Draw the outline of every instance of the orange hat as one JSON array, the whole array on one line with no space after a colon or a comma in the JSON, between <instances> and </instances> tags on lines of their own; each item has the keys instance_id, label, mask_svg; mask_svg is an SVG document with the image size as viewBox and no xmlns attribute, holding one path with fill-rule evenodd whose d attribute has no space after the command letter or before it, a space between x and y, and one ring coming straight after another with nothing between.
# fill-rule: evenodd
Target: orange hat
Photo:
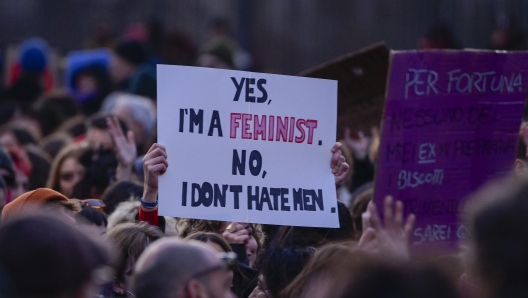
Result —
<instances>
[{"instance_id":1,"label":"orange hat","mask_svg":"<svg viewBox=\"0 0 528 298\"><path fill-rule=\"evenodd\" d=\"M4 222L10 217L16 216L18 214L26 208L31 205L38 205L43 204L48 201L55 200L59 200L68 201L68 198L56 191L48 188L40 188L35 190L27 192L18 197L14 200L7 204L5 206L2 211L1 218L2 222Z\"/></svg>"}]
</instances>

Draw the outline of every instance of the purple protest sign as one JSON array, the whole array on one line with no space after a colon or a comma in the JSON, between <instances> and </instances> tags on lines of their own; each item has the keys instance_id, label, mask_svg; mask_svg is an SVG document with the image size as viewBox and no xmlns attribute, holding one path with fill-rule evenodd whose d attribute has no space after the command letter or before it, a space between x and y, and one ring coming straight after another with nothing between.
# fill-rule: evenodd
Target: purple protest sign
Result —
<instances>
[{"instance_id":1,"label":"purple protest sign","mask_svg":"<svg viewBox=\"0 0 528 298\"><path fill-rule=\"evenodd\" d=\"M415 213L417 220L410 239L414 249L424 249L436 251L449 251L454 249L458 240L467 236L467 228L458 221L458 213L465 197L489 180L509 173L513 167L518 143L518 135L523 112L528 76L528 52L455 51L418 51L392 52L386 103L383 119L374 199L380 211L385 196L390 195L404 203L406 214Z\"/></svg>"}]
</instances>

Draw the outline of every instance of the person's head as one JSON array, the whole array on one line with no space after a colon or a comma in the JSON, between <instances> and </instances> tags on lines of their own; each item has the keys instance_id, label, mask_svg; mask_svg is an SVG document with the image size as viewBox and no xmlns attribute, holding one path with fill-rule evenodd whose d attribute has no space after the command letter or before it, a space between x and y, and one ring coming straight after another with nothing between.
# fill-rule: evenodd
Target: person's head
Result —
<instances>
[{"instance_id":1,"label":"person's head","mask_svg":"<svg viewBox=\"0 0 528 298\"><path fill-rule=\"evenodd\" d=\"M103 100L110 92L112 88L112 85L110 77L106 67L99 63L91 63L74 72L72 75L71 83L72 95L81 106L84 114L89 115L96 113L99 109Z\"/></svg>"},{"instance_id":2,"label":"person's head","mask_svg":"<svg viewBox=\"0 0 528 298\"><path fill-rule=\"evenodd\" d=\"M235 264L236 259L232 254L226 253L219 254L205 244L197 241L166 238L158 241L148 247L137 261L132 278L132 293L138 298L156 297L160 298L171 297L235 297L230 290L233 276L229 267Z\"/></svg>"},{"instance_id":3,"label":"person's head","mask_svg":"<svg viewBox=\"0 0 528 298\"><path fill-rule=\"evenodd\" d=\"M357 196L353 203L350 207L350 210L353 222L355 239L359 239L361 236L363 231L362 214L367 211L368 204L373 200L373 196L374 190L372 186Z\"/></svg>"},{"instance_id":4,"label":"person's head","mask_svg":"<svg viewBox=\"0 0 528 298\"><path fill-rule=\"evenodd\" d=\"M97 284L102 280L96 280L96 276L105 279L107 278L100 275L105 272L102 266L106 265L109 260L108 252L98 243L85 235L73 226L52 217L41 215L34 215L27 217L17 218L0 226L0 265L10 282L10 287L13 291L8 297L43 297L93 297L97 292Z\"/></svg>"},{"instance_id":5,"label":"person's head","mask_svg":"<svg viewBox=\"0 0 528 298\"><path fill-rule=\"evenodd\" d=\"M6 222L14 219L27 213L37 212L41 212L53 217L61 219L65 222L75 224L74 214L80 211L80 208L77 203L70 200L58 192L48 188L40 188L35 190L27 192L18 197L6 205L2 211L1 216L2 222Z\"/></svg>"},{"instance_id":6,"label":"person's head","mask_svg":"<svg viewBox=\"0 0 528 298\"><path fill-rule=\"evenodd\" d=\"M13 167L15 176L14 183L11 189L12 193L11 194L13 198L17 197L21 195L29 190L29 178L32 172L32 164L29 158L26 150L22 147L14 145L7 149L13 163Z\"/></svg>"},{"instance_id":7,"label":"person's head","mask_svg":"<svg viewBox=\"0 0 528 298\"><path fill-rule=\"evenodd\" d=\"M86 132L86 140L90 147L95 153L101 150L112 149L113 147L113 142L108 129L107 119L113 115L103 112L99 112L89 117L86 122L87 131ZM119 123L122 131L125 136L128 130L126 124L122 120L118 118Z\"/></svg>"},{"instance_id":8,"label":"person's head","mask_svg":"<svg viewBox=\"0 0 528 298\"><path fill-rule=\"evenodd\" d=\"M17 127L17 125L8 125L2 129L0 136L0 142L4 147L8 148L12 146L24 146L32 144L36 144L36 140L34 136L27 130L21 127Z\"/></svg>"},{"instance_id":9,"label":"person's head","mask_svg":"<svg viewBox=\"0 0 528 298\"><path fill-rule=\"evenodd\" d=\"M211 232L220 234L223 227L225 226L225 222L219 221L205 220L197 219L181 218L178 223L178 230L180 237L184 238L188 236L197 232Z\"/></svg>"},{"instance_id":10,"label":"person's head","mask_svg":"<svg viewBox=\"0 0 528 298\"><path fill-rule=\"evenodd\" d=\"M163 233L156 227L144 222L130 222L117 225L108 231L104 237L112 244L118 256L118 261L116 265L116 270L115 277L112 288L115 293L122 295L126 293L130 288L130 281L135 264L139 257L146 247L163 236Z\"/></svg>"},{"instance_id":11,"label":"person's head","mask_svg":"<svg viewBox=\"0 0 528 298\"><path fill-rule=\"evenodd\" d=\"M528 203L528 184L508 181L503 181L487 185L470 197L464 214L468 217L466 223L471 232L467 255L468 271L481 282L481 286L490 292L491 297L522 297L528 295L528 276L527 272L528 256Z\"/></svg>"},{"instance_id":12,"label":"person's head","mask_svg":"<svg viewBox=\"0 0 528 298\"><path fill-rule=\"evenodd\" d=\"M442 22L438 22L429 27L423 36L419 41L419 48L427 50L434 49L456 49L461 47L456 40L455 35L452 29L446 24Z\"/></svg>"},{"instance_id":13,"label":"person's head","mask_svg":"<svg viewBox=\"0 0 528 298\"><path fill-rule=\"evenodd\" d=\"M230 23L228 19L224 17L220 16L217 16L210 20L209 25L209 29L212 35L215 36L221 36L230 34Z\"/></svg>"},{"instance_id":14,"label":"person's head","mask_svg":"<svg viewBox=\"0 0 528 298\"><path fill-rule=\"evenodd\" d=\"M124 121L129 129L133 131L137 146L143 144L154 131L156 127L156 108L152 100L146 97L127 93L112 93L105 101L103 105L102 110L110 113L118 117Z\"/></svg>"},{"instance_id":15,"label":"person's head","mask_svg":"<svg viewBox=\"0 0 528 298\"><path fill-rule=\"evenodd\" d=\"M27 39L20 45L19 52L19 59L21 67L24 72L37 73L42 73L46 68L48 64L49 56L50 49L48 43L44 39L36 37L31 38Z\"/></svg>"},{"instance_id":16,"label":"person's head","mask_svg":"<svg viewBox=\"0 0 528 298\"><path fill-rule=\"evenodd\" d=\"M144 63L149 59L149 55L147 47L144 43L137 41L121 41L116 47L111 59L109 67L110 76L115 84L120 84L128 80L136 70L138 66Z\"/></svg>"},{"instance_id":17,"label":"person's head","mask_svg":"<svg viewBox=\"0 0 528 298\"><path fill-rule=\"evenodd\" d=\"M267 297L278 297L280 292L299 274L308 262L316 250L312 248L308 248L292 247L294 246L286 248L276 247L263 251L258 258L258 270L261 274L258 283L260 290L267 293Z\"/></svg>"},{"instance_id":18,"label":"person's head","mask_svg":"<svg viewBox=\"0 0 528 298\"><path fill-rule=\"evenodd\" d=\"M220 253L224 253L233 252L231 245L220 235L216 233L208 232L197 232L190 235L185 238L187 240L193 240L200 241L211 247L215 252ZM245 277L238 266L233 266L233 276L232 289L234 293L238 293L244 290L247 285L244 284Z\"/></svg>"},{"instance_id":19,"label":"person's head","mask_svg":"<svg viewBox=\"0 0 528 298\"><path fill-rule=\"evenodd\" d=\"M101 200L105 202L106 206L104 211L108 214L112 214L118 205L123 202L130 201L139 201L143 194L143 186L129 181L118 181L108 186L108 187L101 196Z\"/></svg>"},{"instance_id":20,"label":"person's head","mask_svg":"<svg viewBox=\"0 0 528 298\"><path fill-rule=\"evenodd\" d=\"M205 243L218 252L228 252L233 251L231 247L227 241L220 235L216 233L210 232L196 232L186 237L185 239L190 240L195 240L200 241Z\"/></svg>"},{"instance_id":21,"label":"person's head","mask_svg":"<svg viewBox=\"0 0 528 298\"><path fill-rule=\"evenodd\" d=\"M46 185L46 187L50 188L59 192L70 198L72 196L74 187L83 178L85 171L85 166L79 161L86 155L90 155L90 149L86 144L80 143L74 143L62 149L54 159L51 168Z\"/></svg>"},{"instance_id":22,"label":"person's head","mask_svg":"<svg viewBox=\"0 0 528 298\"><path fill-rule=\"evenodd\" d=\"M348 242L344 244L337 244L327 245L320 248L302 270L286 288L280 293L279 297L287 298L310 297L328 297L323 294L331 288L330 284L332 280L340 277L335 275L337 270L343 266L348 266L350 271L360 262L364 259L368 258L366 254L354 252L351 248Z\"/></svg>"},{"instance_id":23,"label":"person's head","mask_svg":"<svg viewBox=\"0 0 528 298\"><path fill-rule=\"evenodd\" d=\"M211 232L219 234L223 233L228 225L228 222L196 219L181 218L179 221L178 226L179 235L184 238L196 232ZM250 236L244 243L246 250L249 266L253 267L256 261L258 252L260 251L261 239L261 232L255 224L244 223L244 227L248 232Z\"/></svg>"},{"instance_id":24,"label":"person's head","mask_svg":"<svg viewBox=\"0 0 528 298\"><path fill-rule=\"evenodd\" d=\"M356 298L385 297L395 297L418 298L424 297L437 298L456 298L459 296L452 282L439 270L434 267L428 265L400 264L394 264L382 262L375 260L360 261L354 268L346 267L342 265L334 269L336 278L325 285L326 289L322 297L332 297L341 298L352 297ZM319 297L307 292L302 297Z\"/></svg>"},{"instance_id":25,"label":"person's head","mask_svg":"<svg viewBox=\"0 0 528 298\"><path fill-rule=\"evenodd\" d=\"M83 228L86 232L91 233L98 236L104 235L108 223L106 215L104 212L104 208L105 206L103 201L94 199L80 200L72 199L72 201L77 202L81 208L79 212L75 214L75 219L78 225Z\"/></svg>"},{"instance_id":26,"label":"person's head","mask_svg":"<svg viewBox=\"0 0 528 298\"><path fill-rule=\"evenodd\" d=\"M340 227L336 229L332 228L299 227L282 227L277 240L280 245L289 246L293 246L308 247L306 246L318 247L330 243L349 241L354 240L354 231L352 218L348 209L344 203L338 200L337 208Z\"/></svg>"},{"instance_id":27,"label":"person's head","mask_svg":"<svg viewBox=\"0 0 528 298\"><path fill-rule=\"evenodd\" d=\"M233 54L231 50L224 44L220 44L212 48L202 52L197 59L197 66L203 67L225 69L233 69L234 65L233 60Z\"/></svg>"},{"instance_id":28,"label":"person's head","mask_svg":"<svg viewBox=\"0 0 528 298\"><path fill-rule=\"evenodd\" d=\"M85 173L81 180L74 186L73 192L73 196L79 199L86 199L91 198L100 199L107 187L116 180L116 169L118 162L114 151L110 150L99 151L94 160L89 160L84 164L85 168Z\"/></svg>"},{"instance_id":29,"label":"person's head","mask_svg":"<svg viewBox=\"0 0 528 298\"><path fill-rule=\"evenodd\" d=\"M39 142L38 147L44 152L50 156L52 160L57 156L60 151L68 145L73 142L73 137L68 134L64 132L58 132L50 135L44 138Z\"/></svg>"},{"instance_id":30,"label":"person's head","mask_svg":"<svg viewBox=\"0 0 528 298\"><path fill-rule=\"evenodd\" d=\"M255 267L257 259L258 253L260 252L261 248L262 241L261 240L263 236L259 225L248 223L240 223L247 232L249 237L243 242L246 251L246 255L249 267ZM222 234L231 223L232 222L223 222L222 226L218 233Z\"/></svg>"},{"instance_id":31,"label":"person's head","mask_svg":"<svg viewBox=\"0 0 528 298\"><path fill-rule=\"evenodd\" d=\"M28 189L32 190L33 189L44 187L46 186L47 178L50 172L52 160L49 155L36 146L26 146L25 149L27 153L28 158L31 164L31 172L28 178Z\"/></svg>"},{"instance_id":32,"label":"person's head","mask_svg":"<svg viewBox=\"0 0 528 298\"><path fill-rule=\"evenodd\" d=\"M80 113L80 109L78 105L72 97L65 93L59 92L45 95L33 104L29 113L30 118L35 120L38 124L43 137L49 135L62 125L65 121L79 114Z\"/></svg>"}]
</instances>

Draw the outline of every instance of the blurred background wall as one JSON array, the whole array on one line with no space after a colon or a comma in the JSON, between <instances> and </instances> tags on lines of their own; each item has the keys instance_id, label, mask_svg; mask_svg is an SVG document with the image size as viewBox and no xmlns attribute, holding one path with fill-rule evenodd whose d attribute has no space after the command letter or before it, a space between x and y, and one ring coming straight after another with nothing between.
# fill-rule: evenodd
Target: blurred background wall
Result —
<instances>
[{"instance_id":1,"label":"blurred background wall","mask_svg":"<svg viewBox=\"0 0 528 298\"><path fill-rule=\"evenodd\" d=\"M489 48L491 31L496 27L501 13L508 15L510 20L516 20L522 29L528 28L528 1L522 0L297 0L144 0L0 0L0 40L4 43L16 43L33 36L41 36L63 52L83 48L88 38L93 35L98 25L105 24L118 36L127 25L151 19L158 21L166 31L180 30L193 38L197 45L202 45L209 37L207 24L214 16L223 16L231 21L233 33L244 47L254 55L260 71L294 74L338 56L358 49L383 39L391 49L416 49L420 38L434 22L443 21L452 28L457 41L461 46L471 48Z\"/></svg>"}]
</instances>

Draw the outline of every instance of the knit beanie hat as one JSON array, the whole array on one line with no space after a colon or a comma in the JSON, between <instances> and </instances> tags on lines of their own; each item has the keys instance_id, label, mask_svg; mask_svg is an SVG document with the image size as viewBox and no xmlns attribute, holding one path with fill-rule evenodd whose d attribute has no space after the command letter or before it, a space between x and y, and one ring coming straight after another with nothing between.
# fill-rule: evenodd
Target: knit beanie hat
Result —
<instances>
[{"instance_id":1,"label":"knit beanie hat","mask_svg":"<svg viewBox=\"0 0 528 298\"><path fill-rule=\"evenodd\" d=\"M36 38L31 38L25 41L21 44L19 52L20 56L20 62L22 69L26 71L37 72L41 72L46 68L47 64L48 57L49 51L49 47L47 43L43 39L34 37Z\"/></svg>"},{"instance_id":2,"label":"knit beanie hat","mask_svg":"<svg viewBox=\"0 0 528 298\"><path fill-rule=\"evenodd\" d=\"M23 194L14 200L4 206L1 216L2 223L9 219L17 216L20 212L29 207L36 205L40 205L52 200L59 200L68 201L68 198L56 191L48 188L40 188L35 190L27 192Z\"/></svg>"}]
</instances>

